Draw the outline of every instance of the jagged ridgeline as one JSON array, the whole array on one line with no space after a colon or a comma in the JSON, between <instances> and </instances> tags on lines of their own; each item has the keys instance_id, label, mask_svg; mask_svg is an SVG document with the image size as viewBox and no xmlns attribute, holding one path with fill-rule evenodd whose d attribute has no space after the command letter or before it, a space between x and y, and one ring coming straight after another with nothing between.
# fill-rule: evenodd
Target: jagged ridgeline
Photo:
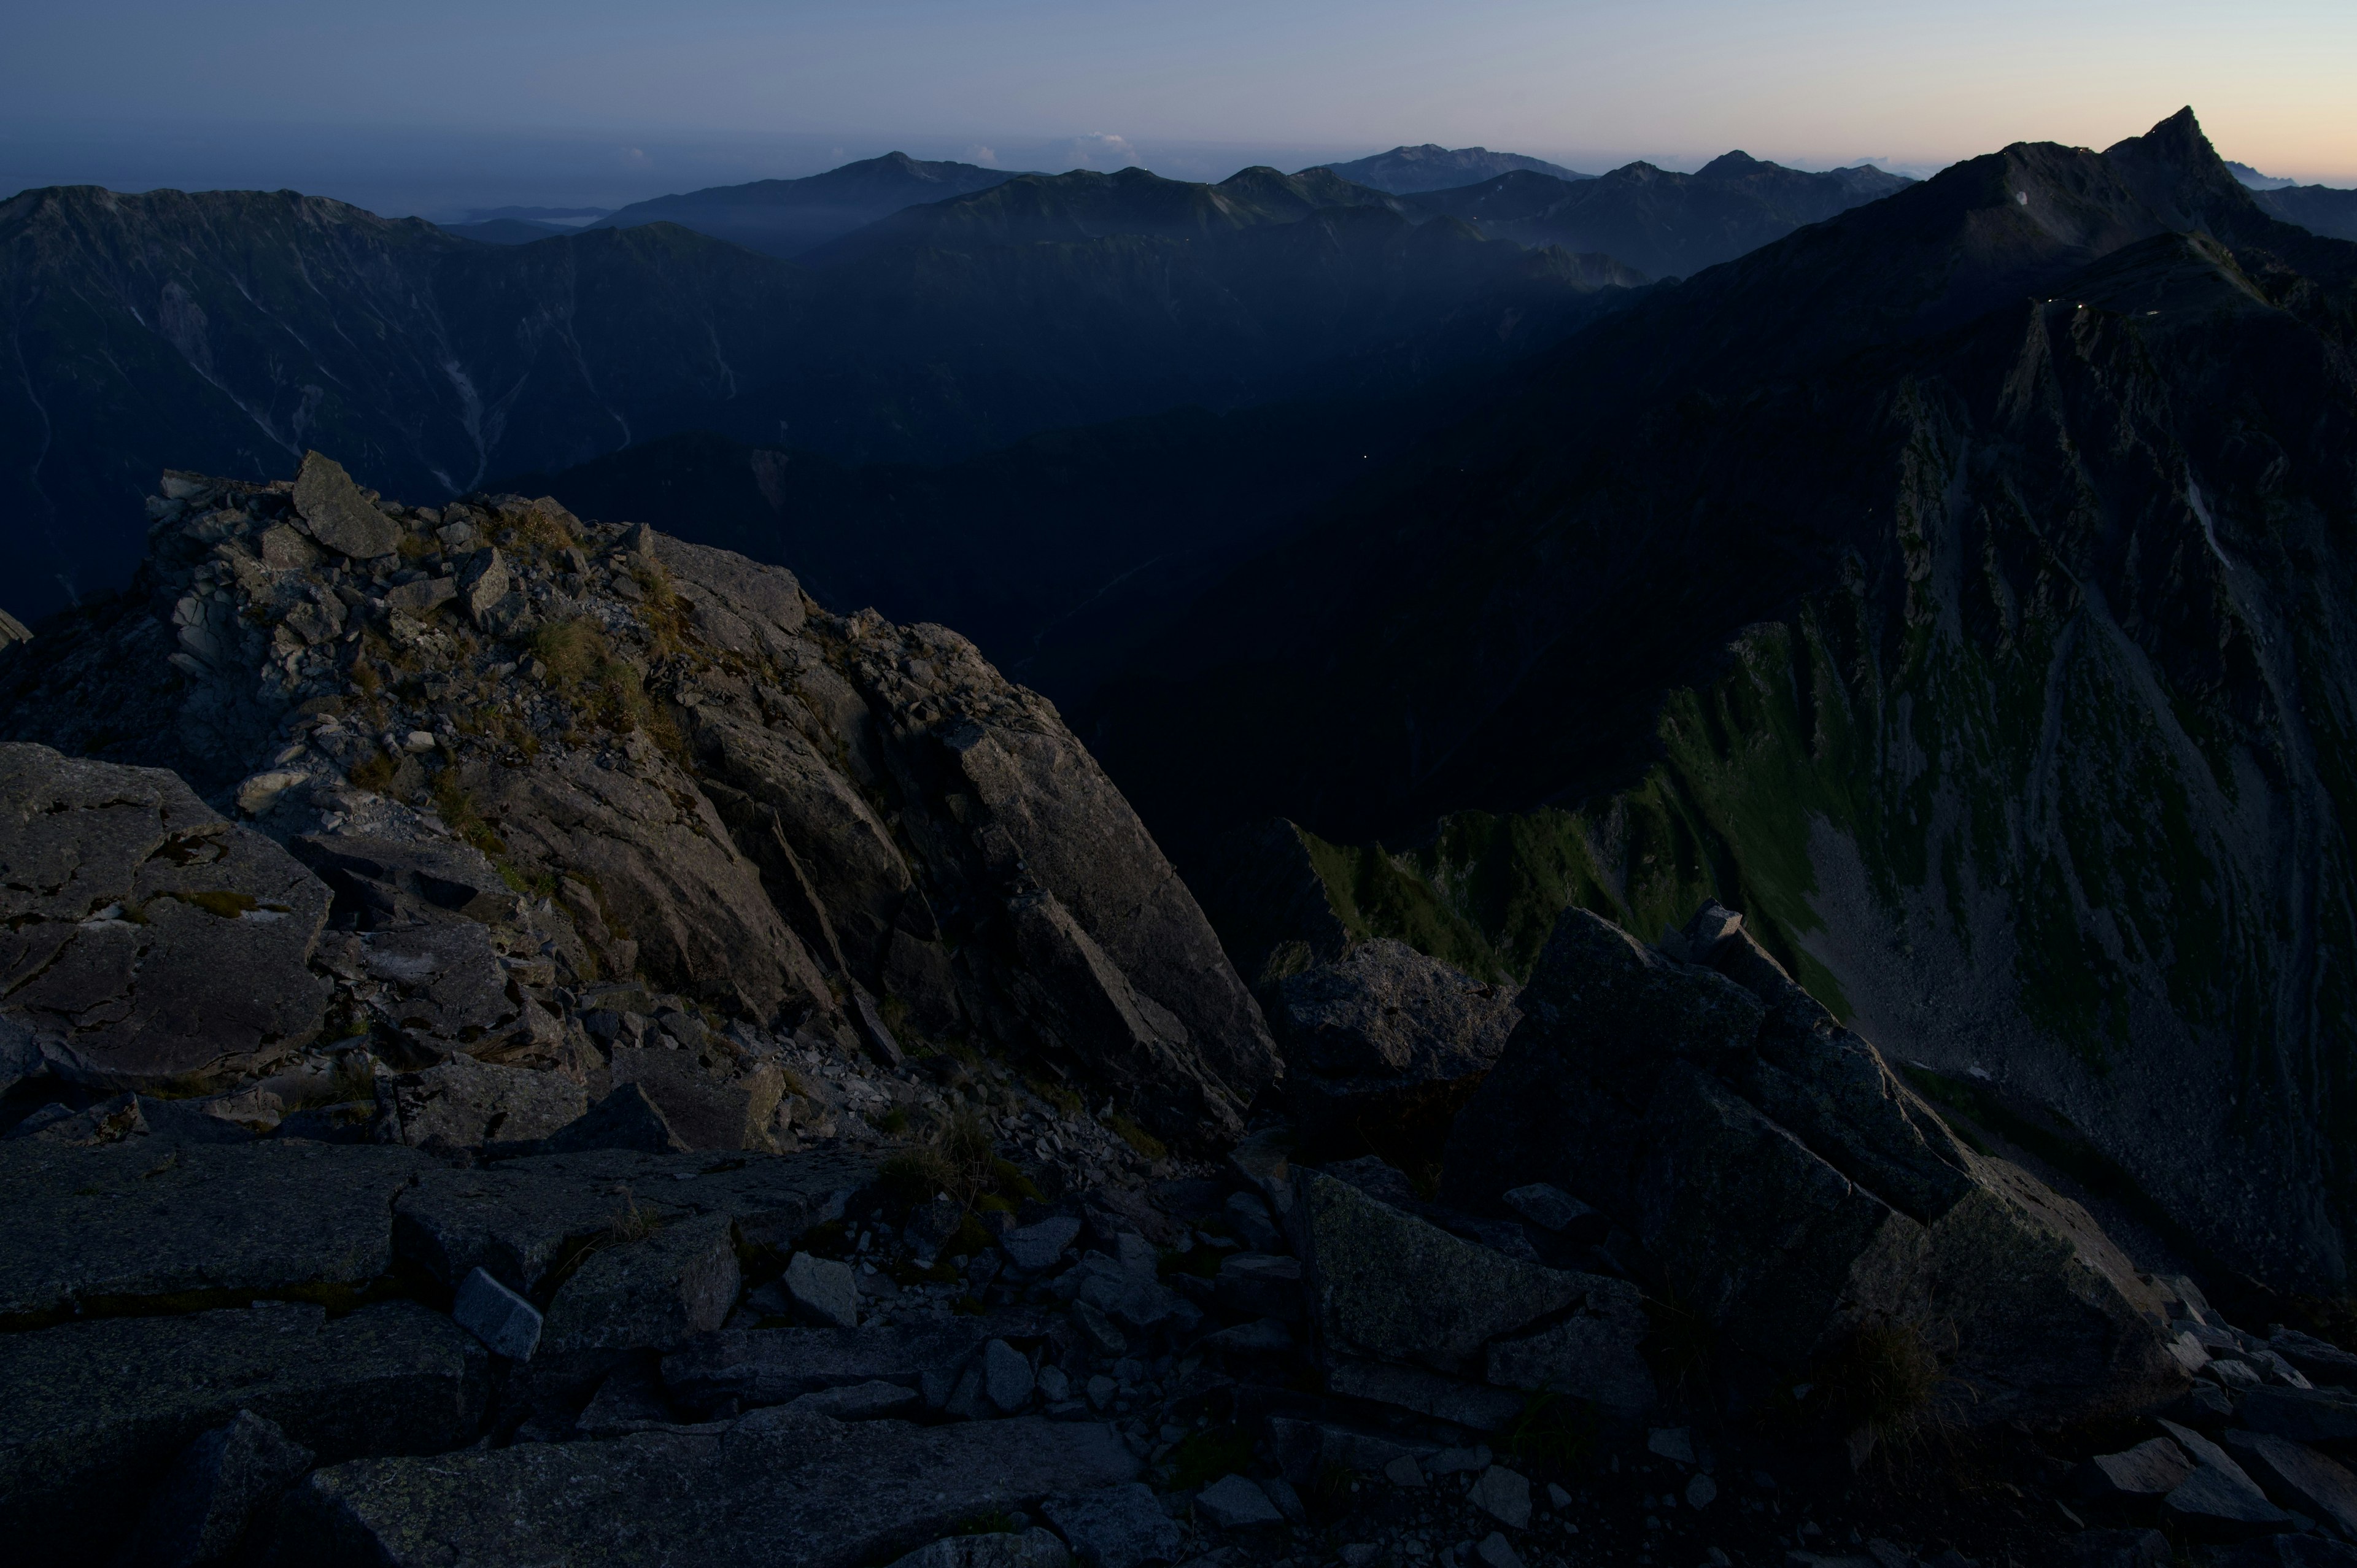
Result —
<instances>
[{"instance_id":1,"label":"jagged ridgeline","mask_svg":"<svg viewBox=\"0 0 2357 1568\"><path fill-rule=\"evenodd\" d=\"M426 1070L462 1047L475 1062L550 1069L598 1094L615 1083L585 1036L664 1004L705 1055L641 1052L655 1108L676 1123L723 1103L734 1133L696 1146L765 1146L791 1130L763 1125L781 1098L775 1072L715 1036L727 1019L883 1052L987 1046L1181 1144L1231 1136L1277 1066L1265 1027L1192 898L1122 797L1043 698L1006 682L954 631L826 614L785 571L639 529L584 524L552 502L501 496L421 510L381 500L315 452L296 480L257 485L173 473L155 503L151 552L130 595L55 618L0 663L0 726L12 740L149 769L121 833L188 844L167 886L147 856L116 854L119 886L77 888L69 902L111 911L94 926L43 924L47 969L10 992L20 1076L44 1058L85 1084L170 1094L217 1090L316 1042L374 1032L402 1069ZM79 822L128 786L35 746L11 749L16 788ZM253 974L222 974L242 950L207 924L162 918L190 901L273 938ZM254 1000L218 1013L222 984Z\"/></svg>"},{"instance_id":2,"label":"jagged ridgeline","mask_svg":"<svg viewBox=\"0 0 2357 1568\"><path fill-rule=\"evenodd\" d=\"M1308 925L1262 922L1236 944L1248 975L1287 940L1315 950L1342 928L1407 938L1486 974L1521 976L1566 903L1655 933L1708 893L1737 904L1793 973L1955 1106L2003 1122L2162 1221L2191 1254L2296 1292L2345 1293L2357 1239L2357 1058L2350 1045L2357 946L2350 527L2357 510L2357 247L2276 222L2230 177L2188 113L2104 153L2027 144L1969 163L1689 281L1572 341L1490 419L1420 453L1385 508L1343 517L1212 594L1200 616L1101 703L1095 743L1169 844L1284 814ZM1237 901L1198 875L1215 914Z\"/></svg>"}]
</instances>

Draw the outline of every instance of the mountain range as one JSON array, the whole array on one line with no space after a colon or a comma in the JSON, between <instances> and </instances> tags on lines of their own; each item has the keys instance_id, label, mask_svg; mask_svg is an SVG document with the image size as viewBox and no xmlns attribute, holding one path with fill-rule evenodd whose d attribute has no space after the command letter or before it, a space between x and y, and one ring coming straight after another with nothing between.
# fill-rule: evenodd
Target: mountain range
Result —
<instances>
[{"instance_id":1,"label":"mountain range","mask_svg":"<svg viewBox=\"0 0 2357 1568\"><path fill-rule=\"evenodd\" d=\"M1318 166L1348 181L1393 194L1403 195L1473 185L1511 172L1526 171L1569 181L1593 177L1543 159L1479 147L1448 149L1431 143L1414 146L1403 145L1359 160Z\"/></svg>"},{"instance_id":2,"label":"mountain range","mask_svg":"<svg viewBox=\"0 0 2357 1568\"><path fill-rule=\"evenodd\" d=\"M792 258L906 208L985 189L1016 177L1010 172L957 162L918 160L896 152L802 178L767 180L662 197L630 204L596 220L591 227L613 230L668 221L772 256Z\"/></svg>"},{"instance_id":3,"label":"mountain range","mask_svg":"<svg viewBox=\"0 0 2357 1568\"><path fill-rule=\"evenodd\" d=\"M2225 170L2189 111L2104 152L2026 143L1971 161L1648 297L1512 373L1480 413L1420 446L1280 549L1235 571L1092 703L1085 730L1200 881L1273 814L1291 818L1323 915L1520 968L1566 901L1656 929L1701 887L1730 900L1817 994L1946 1085L2000 1084L2025 1127L2226 1271L2337 1290L2357 1236L2357 1066L2342 1020L2357 999L2356 780L2345 765L2357 707L2346 518L2357 484L2357 248L2276 220Z\"/></svg>"},{"instance_id":4,"label":"mountain range","mask_svg":"<svg viewBox=\"0 0 2357 1568\"><path fill-rule=\"evenodd\" d=\"M371 483L453 495L501 472L560 468L661 435L696 428L858 460L950 459L1049 429L1195 403L1214 407L1405 383L1463 361L1501 361L1558 336L1642 280L1618 263L1487 241L1458 222L1418 222L1378 204L1317 209L1299 193L1312 187L1348 199L1352 187L1272 176L1268 200L1241 203L1220 188L1155 183L1225 216L1198 238L1119 232L1045 244L880 245L858 265L813 271L665 223L596 231L513 248L471 243L434 228L291 193L117 194L83 187L27 192L0 205L0 261L21 372L0 390L0 519L12 603L22 615L124 581L141 546L135 530L113 522L167 452L228 473L266 473L311 441L336 444ZM1085 197L1106 177L1064 177L1045 186Z\"/></svg>"}]
</instances>

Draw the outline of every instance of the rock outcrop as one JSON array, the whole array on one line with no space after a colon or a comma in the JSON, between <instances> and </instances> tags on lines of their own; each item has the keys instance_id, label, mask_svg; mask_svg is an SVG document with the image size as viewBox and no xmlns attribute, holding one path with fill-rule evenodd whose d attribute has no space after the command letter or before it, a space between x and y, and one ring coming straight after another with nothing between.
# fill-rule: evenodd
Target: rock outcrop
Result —
<instances>
[{"instance_id":1,"label":"rock outcrop","mask_svg":"<svg viewBox=\"0 0 2357 1568\"><path fill-rule=\"evenodd\" d=\"M315 452L292 485L168 477L147 563L131 596L57 621L0 664L0 732L87 755L74 761L21 743L7 752L0 843L15 903L0 1015L14 1055L88 1087L219 1090L312 1041L365 1035L377 1060L410 1075L473 1062L559 1073L590 1099L634 1080L689 1147L766 1146L784 1090L761 1051L724 1026L855 1044L883 1054L968 1042L1017 1052L1176 1142L1229 1135L1279 1068L1265 1026L1183 884L1110 782L1043 699L1005 681L955 632L819 611L789 572L640 530L582 524L551 502L497 496L431 510L384 503ZM394 1139L512 1142L545 1134L549 1107L463 1068L390 1091L384 1115Z\"/></svg>"},{"instance_id":2,"label":"rock outcrop","mask_svg":"<svg viewBox=\"0 0 2357 1568\"><path fill-rule=\"evenodd\" d=\"M1521 999L1525 1015L1497 1068L1456 1123L1443 1179L1452 1201L1502 1207L1507 1191L1542 1181L1595 1206L1635 1235L1681 1309L1710 1326L1730 1368L1788 1384L1836 1363L1866 1331L1912 1335L1941 1354L1954 1420L1969 1423L2115 1414L2154 1409L2182 1390L2187 1370L2173 1348L2163 1299L2084 1212L2014 1165L1968 1149L1862 1038L1840 1027L1723 911L1710 906L1680 936L1692 964L1665 956L1582 908L1566 912Z\"/></svg>"}]
</instances>

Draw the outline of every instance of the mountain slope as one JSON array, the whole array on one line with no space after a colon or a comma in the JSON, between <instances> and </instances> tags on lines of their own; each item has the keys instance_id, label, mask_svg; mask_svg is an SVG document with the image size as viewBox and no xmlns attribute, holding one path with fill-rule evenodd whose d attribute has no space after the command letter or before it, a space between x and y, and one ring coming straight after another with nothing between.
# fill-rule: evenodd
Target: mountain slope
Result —
<instances>
[{"instance_id":1,"label":"mountain slope","mask_svg":"<svg viewBox=\"0 0 2357 1568\"><path fill-rule=\"evenodd\" d=\"M23 617L125 580L144 542L126 522L150 473L168 464L258 478L317 440L338 446L364 482L409 495L450 496L497 472L559 469L672 431L707 429L749 443L780 441L856 461L939 461L1004 445L1035 432L1200 403L1217 407L1405 383L1458 363L1498 362L1550 341L1588 313L1600 286L1638 281L1609 262L1487 242L1463 225L1417 224L1376 207L1189 239L1130 237L952 252L909 246L823 275L663 222L495 247L295 193L116 194L75 188L28 192L0 205L0 306L15 373L0 379L0 560L9 607ZM1287 181L1276 193L1297 205L1307 186Z\"/></svg>"},{"instance_id":2,"label":"mountain slope","mask_svg":"<svg viewBox=\"0 0 2357 1568\"><path fill-rule=\"evenodd\" d=\"M1057 176L1025 175L975 194L906 209L805 256L815 266L834 265L891 249L919 246L949 249L1081 242L1118 235L1186 240L1300 220L1317 211L1350 206L1396 207L1386 196L1315 168L1291 177L1255 166L1216 184L1171 180L1135 166L1108 175L1082 169Z\"/></svg>"},{"instance_id":3,"label":"mountain slope","mask_svg":"<svg viewBox=\"0 0 2357 1568\"><path fill-rule=\"evenodd\" d=\"M1397 195L1464 187L1517 171L1527 171L1567 181L1592 177L1543 159L1479 147L1450 149L1426 144L1414 146L1402 145L1383 153L1348 162L1319 166L1348 181Z\"/></svg>"},{"instance_id":4,"label":"mountain slope","mask_svg":"<svg viewBox=\"0 0 2357 1568\"><path fill-rule=\"evenodd\" d=\"M2323 236L2357 242L2357 190L2316 185L2301 186L2293 185L2255 191L2254 200L2263 210Z\"/></svg>"},{"instance_id":5,"label":"mountain slope","mask_svg":"<svg viewBox=\"0 0 2357 1568\"><path fill-rule=\"evenodd\" d=\"M2357 1067L2345 1026L2357 994L2357 874L2344 825L2357 816L2346 738L2357 730L2357 567L2345 542L2357 499L2357 250L2272 220L2231 179L2188 113L2107 152L2020 145L1813 227L1598 324L1521 376L1514 395L1378 478L1389 503L1341 510L1275 556L1238 572L1095 708L1099 746L1168 843L1280 812L1329 837L1411 842L1444 812L1515 813L1432 864L1439 897L1493 936L1574 898L1654 925L1700 888L1738 902L1823 994L1900 1054L2050 1110L2214 1257L2287 1287L2343 1289L2357 1227Z\"/></svg>"},{"instance_id":6,"label":"mountain slope","mask_svg":"<svg viewBox=\"0 0 2357 1568\"><path fill-rule=\"evenodd\" d=\"M1913 182L1867 166L1816 174L1792 170L1732 151L1688 176L1638 163L1575 184L1534 172L1513 172L1460 188L1434 190L1406 199L1410 211L1459 217L1501 238L1609 253L1652 275L1687 275L1760 247L1801 227L1894 193Z\"/></svg>"},{"instance_id":7,"label":"mountain slope","mask_svg":"<svg viewBox=\"0 0 2357 1568\"><path fill-rule=\"evenodd\" d=\"M658 198L624 207L591 225L597 228L627 228L668 221L766 254L791 259L905 208L986 189L1015 177L1008 172L950 161L921 161L896 152L802 178L759 181Z\"/></svg>"}]
</instances>

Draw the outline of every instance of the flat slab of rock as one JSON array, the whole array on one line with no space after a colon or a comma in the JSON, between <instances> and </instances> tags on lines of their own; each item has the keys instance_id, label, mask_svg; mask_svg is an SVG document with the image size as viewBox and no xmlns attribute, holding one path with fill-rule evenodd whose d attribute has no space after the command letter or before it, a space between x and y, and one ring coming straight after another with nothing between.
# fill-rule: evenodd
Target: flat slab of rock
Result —
<instances>
[{"instance_id":1,"label":"flat slab of rock","mask_svg":"<svg viewBox=\"0 0 2357 1568\"><path fill-rule=\"evenodd\" d=\"M1411 1410L1439 1420L1481 1431L1498 1431L1509 1426L1523 1412L1525 1402L1521 1394L1448 1378L1416 1368L1389 1363L1337 1359L1328 1369L1327 1388L1329 1392Z\"/></svg>"},{"instance_id":2,"label":"flat slab of rock","mask_svg":"<svg viewBox=\"0 0 2357 1568\"><path fill-rule=\"evenodd\" d=\"M1638 1347L1650 1330L1638 1287L1629 1282L1584 1273L1572 1276L1581 1282L1583 1294L1579 1309L1534 1334L1492 1342L1487 1353L1488 1381L1501 1387L1548 1391L1591 1402L1624 1420L1639 1419L1652 1410L1658 1395L1652 1372Z\"/></svg>"},{"instance_id":3,"label":"flat slab of rock","mask_svg":"<svg viewBox=\"0 0 2357 1568\"><path fill-rule=\"evenodd\" d=\"M182 1451L150 1499L132 1537L114 1561L115 1568L193 1568L229 1558L256 1515L274 1504L286 1487L313 1466L315 1455L286 1438L274 1423L242 1409L230 1422L199 1436Z\"/></svg>"},{"instance_id":4,"label":"flat slab of rock","mask_svg":"<svg viewBox=\"0 0 2357 1568\"><path fill-rule=\"evenodd\" d=\"M244 1303L259 1297L307 1299L348 1305L393 1269L392 1204L428 1162L407 1149L289 1144L179 1144L151 1138L85 1150L30 1140L0 1141L0 1326L35 1326L83 1313L140 1310L142 1302L166 1304L173 1310Z\"/></svg>"},{"instance_id":5,"label":"flat slab of rock","mask_svg":"<svg viewBox=\"0 0 2357 1568\"><path fill-rule=\"evenodd\" d=\"M483 1407L485 1359L472 1338L446 1317L416 1304L398 1301L370 1306L331 1322L318 1306L281 1305L185 1316L106 1319L0 1337L0 1534L21 1562L103 1561L107 1546L137 1520L137 1506L192 1440L248 1409L328 1463L363 1455L435 1453L469 1442Z\"/></svg>"},{"instance_id":6,"label":"flat slab of rock","mask_svg":"<svg viewBox=\"0 0 2357 1568\"><path fill-rule=\"evenodd\" d=\"M0 993L8 996L4 1014L32 1031L51 1068L81 1082L113 1089L199 1091L309 1042L323 1021L328 989L307 966L332 900L325 885L267 837L219 817L175 773L66 757L45 746L0 744Z\"/></svg>"},{"instance_id":7,"label":"flat slab of rock","mask_svg":"<svg viewBox=\"0 0 2357 1568\"><path fill-rule=\"evenodd\" d=\"M1307 1236L1312 1314L1326 1343L1342 1353L1420 1362L1448 1372L1478 1362L1486 1343L1571 1306L1584 1296L1586 1277L1515 1261L1378 1201L1349 1184L1315 1171L1301 1171L1295 1178Z\"/></svg>"},{"instance_id":8,"label":"flat slab of rock","mask_svg":"<svg viewBox=\"0 0 2357 1568\"><path fill-rule=\"evenodd\" d=\"M652 1155L619 1149L535 1156L469 1170L427 1169L397 1205L393 1221L400 1254L454 1287L475 1266L535 1301L549 1274L587 1243L610 1233L618 1216L634 1206L664 1222L707 1212L728 1216L747 1247L787 1252L808 1228L826 1217L834 1199L872 1179L873 1165L856 1155L823 1150L789 1155Z\"/></svg>"},{"instance_id":9,"label":"flat slab of rock","mask_svg":"<svg viewBox=\"0 0 2357 1568\"><path fill-rule=\"evenodd\" d=\"M2276 1504L2322 1519L2347 1539L2357 1542L2357 1477L2339 1462L2287 1439L2266 1434L2235 1431L2223 1434L2222 1444Z\"/></svg>"},{"instance_id":10,"label":"flat slab of rock","mask_svg":"<svg viewBox=\"0 0 2357 1568\"><path fill-rule=\"evenodd\" d=\"M472 1568L538 1568L552 1563L660 1562L669 1567L855 1568L915 1549L979 1514L1025 1506L1051 1492L1103 1487L1134 1477L1138 1464L1110 1427L1037 1419L923 1429L895 1421L841 1423L804 1410L756 1411L719 1434L640 1434L607 1442L531 1444L422 1459L369 1459L317 1471L289 1498L285 1525L296 1557L374 1562L391 1568L463 1562Z\"/></svg>"},{"instance_id":11,"label":"flat slab of rock","mask_svg":"<svg viewBox=\"0 0 2357 1568\"><path fill-rule=\"evenodd\" d=\"M733 1399L743 1408L780 1404L808 1393L877 1380L920 1390L928 1379L952 1379L990 1337L980 1319L959 1317L922 1326L800 1327L726 1331L704 1337L664 1358L662 1375L673 1400L685 1408L709 1410Z\"/></svg>"},{"instance_id":12,"label":"flat slab of rock","mask_svg":"<svg viewBox=\"0 0 2357 1568\"><path fill-rule=\"evenodd\" d=\"M314 450L307 453L294 487L293 500L313 536L321 544L346 556L365 560L393 553L401 538L401 527L369 500L341 465Z\"/></svg>"},{"instance_id":13,"label":"flat slab of rock","mask_svg":"<svg viewBox=\"0 0 2357 1568\"><path fill-rule=\"evenodd\" d=\"M378 1100L385 1131L403 1145L433 1149L478 1149L495 1141L511 1142L542 1138L576 1121L588 1111L587 1091L559 1073L489 1064L462 1055L419 1072L399 1075L379 1082Z\"/></svg>"},{"instance_id":14,"label":"flat slab of rock","mask_svg":"<svg viewBox=\"0 0 2357 1568\"><path fill-rule=\"evenodd\" d=\"M1150 1561L1176 1561L1183 1538L1178 1525L1163 1512L1159 1500L1147 1486L1135 1482L1048 1499L1040 1511L1063 1535L1076 1559L1087 1568L1137 1568Z\"/></svg>"},{"instance_id":15,"label":"flat slab of rock","mask_svg":"<svg viewBox=\"0 0 2357 1568\"><path fill-rule=\"evenodd\" d=\"M541 1334L543 1352L559 1357L583 1351L630 1349L670 1350L694 1336L716 1331L733 1307L742 1282L728 1217L716 1213L678 1219L640 1239L618 1242L593 1251L554 1294Z\"/></svg>"},{"instance_id":16,"label":"flat slab of rock","mask_svg":"<svg viewBox=\"0 0 2357 1568\"><path fill-rule=\"evenodd\" d=\"M2251 1390L2241 1402L2240 1412L2245 1424L2255 1431L2289 1438L2297 1442L2345 1442L2357 1439L2357 1399L2322 1390L2302 1390L2276 1387L2263 1387Z\"/></svg>"}]
</instances>

